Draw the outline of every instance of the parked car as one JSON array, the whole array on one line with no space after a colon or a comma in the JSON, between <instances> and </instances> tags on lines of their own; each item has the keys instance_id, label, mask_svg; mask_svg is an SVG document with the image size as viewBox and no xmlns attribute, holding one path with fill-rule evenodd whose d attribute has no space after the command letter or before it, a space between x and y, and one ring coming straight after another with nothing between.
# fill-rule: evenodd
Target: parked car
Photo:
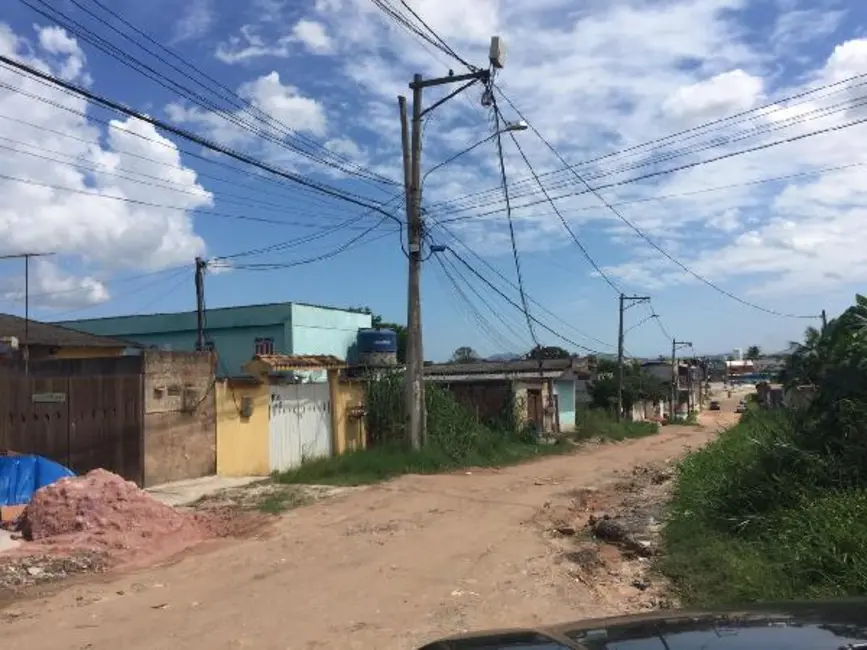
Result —
<instances>
[{"instance_id":1,"label":"parked car","mask_svg":"<svg viewBox=\"0 0 867 650\"><path fill-rule=\"evenodd\" d=\"M709 406L709 410L715 411L719 411L721 408L720 402L715 400L714 400L710 402Z\"/></svg>"}]
</instances>

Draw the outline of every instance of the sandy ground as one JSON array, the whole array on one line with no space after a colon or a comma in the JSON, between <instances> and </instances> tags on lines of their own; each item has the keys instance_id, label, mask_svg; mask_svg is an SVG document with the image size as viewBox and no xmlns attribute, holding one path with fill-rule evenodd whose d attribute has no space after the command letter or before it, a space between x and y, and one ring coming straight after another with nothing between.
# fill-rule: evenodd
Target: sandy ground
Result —
<instances>
[{"instance_id":1,"label":"sandy ground","mask_svg":"<svg viewBox=\"0 0 867 650\"><path fill-rule=\"evenodd\" d=\"M727 402L721 412L705 413L702 427L669 426L658 436L612 445L588 446L578 453L500 470L486 469L449 475L409 476L289 512L266 532L252 539L211 543L168 564L121 576L88 577L45 597L12 604L0 612L4 647L52 650L63 648L99 650L350 648L413 648L437 637L473 629L541 624L629 611L632 606L575 579L558 560L561 552L538 525L538 513L553 501L582 488L606 489L636 465L670 460L711 439L719 427L735 419Z\"/></svg>"}]
</instances>

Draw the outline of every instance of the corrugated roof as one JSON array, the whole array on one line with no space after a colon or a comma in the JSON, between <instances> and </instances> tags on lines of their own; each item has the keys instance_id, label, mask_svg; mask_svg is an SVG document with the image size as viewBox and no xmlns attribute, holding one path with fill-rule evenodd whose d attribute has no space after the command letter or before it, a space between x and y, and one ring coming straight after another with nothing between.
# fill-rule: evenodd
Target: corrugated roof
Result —
<instances>
[{"instance_id":1,"label":"corrugated roof","mask_svg":"<svg viewBox=\"0 0 867 650\"><path fill-rule=\"evenodd\" d=\"M257 355L253 357L253 362L261 362L275 371L286 370L308 370L342 368L346 365L343 360L333 355L276 355Z\"/></svg>"},{"instance_id":2,"label":"corrugated roof","mask_svg":"<svg viewBox=\"0 0 867 650\"><path fill-rule=\"evenodd\" d=\"M30 320L26 327L27 333L27 342L31 345L35 345L55 347L102 347L106 348L129 347L141 348L140 344L115 338L94 335L58 325ZM0 314L0 337L14 336L19 339L19 346L25 342L25 319L20 317L6 314Z\"/></svg>"},{"instance_id":3,"label":"corrugated roof","mask_svg":"<svg viewBox=\"0 0 867 650\"><path fill-rule=\"evenodd\" d=\"M467 363L455 363L433 364L424 367L424 374L429 375L461 375L484 374L500 374L538 372L540 368L538 360L529 360L523 359L511 361L483 361ZM564 372L572 368L574 361L570 359L551 359L543 360L541 369L545 372L560 371Z\"/></svg>"}]
</instances>

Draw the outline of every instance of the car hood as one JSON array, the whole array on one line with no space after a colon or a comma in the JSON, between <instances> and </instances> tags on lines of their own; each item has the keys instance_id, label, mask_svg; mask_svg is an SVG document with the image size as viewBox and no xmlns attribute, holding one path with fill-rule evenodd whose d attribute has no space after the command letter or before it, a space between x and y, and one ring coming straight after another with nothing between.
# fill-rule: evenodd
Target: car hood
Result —
<instances>
[{"instance_id":1,"label":"car hood","mask_svg":"<svg viewBox=\"0 0 867 650\"><path fill-rule=\"evenodd\" d=\"M535 628L493 630L446 638L424 646L419 650L565 650L570 649L593 650L867 650L867 599L854 600L756 605L738 608L696 611L680 610L658 612L651 614L580 620L573 622Z\"/></svg>"}]
</instances>

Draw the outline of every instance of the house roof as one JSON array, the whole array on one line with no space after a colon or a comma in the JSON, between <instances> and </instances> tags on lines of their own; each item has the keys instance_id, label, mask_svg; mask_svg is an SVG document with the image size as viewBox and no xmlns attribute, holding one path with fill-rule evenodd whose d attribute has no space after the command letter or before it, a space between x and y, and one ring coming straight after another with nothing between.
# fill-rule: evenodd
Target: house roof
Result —
<instances>
[{"instance_id":1,"label":"house roof","mask_svg":"<svg viewBox=\"0 0 867 650\"><path fill-rule=\"evenodd\" d=\"M270 303L210 308L207 311L207 323L209 329L282 325L294 319L293 310L297 312L299 308L323 310L353 315L352 325L358 327L370 327L372 315L356 310L297 302ZM187 331L195 332L197 324L197 315L195 311L136 314L69 321L59 321L61 325L109 335L131 336L148 334Z\"/></svg>"},{"instance_id":2,"label":"house roof","mask_svg":"<svg viewBox=\"0 0 867 650\"><path fill-rule=\"evenodd\" d=\"M423 367L426 375L455 375L519 373L539 372L540 364L538 360L530 360L523 359L510 361L482 361L466 363L456 363L434 364ZM568 359L550 359L542 360L541 367L543 372L559 371L564 372L572 368L575 361Z\"/></svg>"},{"instance_id":3,"label":"house roof","mask_svg":"<svg viewBox=\"0 0 867 650\"><path fill-rule=\"evenodd\" d=\"M20 344L25 343L25 329L27 334L27 342L31 345L37 345L55 347L100 347L107 348L130 347L143 347L139 344L115 338L94 335L58 325L31 320L25 325L25 319L14 315L0 314L0 336L6 337L10 336L18 338Z\"/></svg>"},{"instance_id":4,"label":"house roof","mask_svg":"<svg viewBox=\"0 0 867 650\"><path fill-rule=\"evenodd\" d=\"M276 372L295 370L308 370L337 369L344 368L346 364L342 359L332 355L256 355L249 363L245 365L245 369L259 369Z\"/></svg>"}]
</instances>

